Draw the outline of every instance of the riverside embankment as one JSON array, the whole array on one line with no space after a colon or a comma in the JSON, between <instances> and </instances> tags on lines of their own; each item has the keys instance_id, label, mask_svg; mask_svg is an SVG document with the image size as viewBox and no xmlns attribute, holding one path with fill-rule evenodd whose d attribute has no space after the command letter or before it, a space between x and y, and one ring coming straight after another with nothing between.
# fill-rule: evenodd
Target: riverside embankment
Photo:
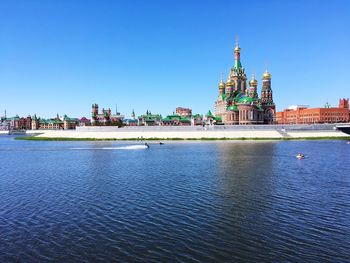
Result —
<instances>
[{"instance_id":1,"label":"riverside embankment","mask_svg":"<svg viewBox=\"0 0 350 263\"><path fill-rule=\"evenodd\" d=\"M115 127L79 127L75 130L43 130L27 131L27 134L35 136L35 139L54 139L61 140L71 139L84 140L82 139L90 140L94 139L101 140L105 139L109 140L113 139L118 140L156 139L183 140L212 140L216 139L221 140L230 139L234 140L247 139L256 140L263 139L279 140L286 139L322 139L333 138L346 139L350 136L336 129L335 125L325 124L320 125L258 125L236 126L218 126L204 127L200 126L194 127L166 127L162 126L144 127L125 127L121 128Z\"/></svg>"}]
</instances>

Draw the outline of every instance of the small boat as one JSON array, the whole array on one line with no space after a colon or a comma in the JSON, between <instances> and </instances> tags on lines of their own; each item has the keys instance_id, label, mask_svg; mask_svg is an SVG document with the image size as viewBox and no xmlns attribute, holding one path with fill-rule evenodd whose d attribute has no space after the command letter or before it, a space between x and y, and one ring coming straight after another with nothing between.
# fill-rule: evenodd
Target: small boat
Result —
<instances>
[{"instance_id":1,"label":"small boat","mask_svg":"<svg viewBox=\"0 0 350 263\"><path fill-rule=\"evenodd\" d=\"M300 153L296 155L296 158L299 159L304 159L305 157L306 156Z\"/></svg>"},{"instance_id":2,"label":"small boat","mask_svg":"<svg viewBox=\"0 0 350 263\"><path fill-rule=\"evenodd\" d=\"M164 145L164 143L163 142L159 142L160 145Z\"/></svg>"}]
</instances>

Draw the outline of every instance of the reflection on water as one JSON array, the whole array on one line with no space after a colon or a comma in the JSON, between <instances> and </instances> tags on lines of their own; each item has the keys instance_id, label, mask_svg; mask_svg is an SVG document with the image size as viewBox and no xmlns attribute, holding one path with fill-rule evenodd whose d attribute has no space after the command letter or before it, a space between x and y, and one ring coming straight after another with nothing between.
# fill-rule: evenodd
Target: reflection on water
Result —
<instances>
[{"instance_id":1,"label":"reflection on water","mask_svg":"<svg viewBox=\"0 0 350 263\"><path fill-rule=\"evenodd\" d=\"M0 262L35 261L148 261L212 261L304 262L347 261L350 255L350 181L349 146L342 141L302 142L228 142L151 144L150 150L117 150L133 143L103 142L35 142L15 141L6 137L0 137L0 155L1 159L0 184ZM306 160L298 160L294 157L296 152L303 152L310 157ZM106 147L119 149L111 150L99 150Z\"/></svg>"}]
</instances>

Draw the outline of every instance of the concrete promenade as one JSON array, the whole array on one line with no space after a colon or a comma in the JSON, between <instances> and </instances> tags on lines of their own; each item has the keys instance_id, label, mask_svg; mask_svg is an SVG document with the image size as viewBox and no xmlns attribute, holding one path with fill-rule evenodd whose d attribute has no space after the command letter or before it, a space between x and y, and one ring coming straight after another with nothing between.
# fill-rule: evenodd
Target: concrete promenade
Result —
<instances>
[{"instance_id":1,"label":"concrete promenade","mask_svg":"<svg viewBox=\"0 0 350 263\"><path fill-rule=\"evenodd\" d=\"M115 127L79 127L75 130L43 130L27 131L27 134L31 134L38 137L61 138L75 138L118 139L148 139L152 138L167 139L199 139L203 138L208 139L222 139L259 138L274 139L291 138L332 137L348 137L348 135L335 129L335 125L326 124L320 125L258 125L236 126L220 126L204 127L200 126L178 127L180 126L170 127L159 126L153 127L125 127L121 128Z\"/></svg>"}]
</instances>

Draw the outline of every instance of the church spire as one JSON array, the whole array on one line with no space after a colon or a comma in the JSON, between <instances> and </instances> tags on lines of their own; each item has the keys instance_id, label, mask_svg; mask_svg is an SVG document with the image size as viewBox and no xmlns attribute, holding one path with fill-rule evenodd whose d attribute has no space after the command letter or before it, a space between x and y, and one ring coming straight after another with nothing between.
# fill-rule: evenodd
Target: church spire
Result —
<instances>
[{"instance_id":1,"label":"church spire","mask_svg":"<svg viewBox=\"0 0 350 263\"><path fill-rule=\"evenodd\" d=\"M234 51L234 69L237 69L235 70L242 68L242 66L240 60L240 52L241 50L239 46L238 39L239 41L238 35L236 35L236 43Z\"/></svg>"}]
</instances>

